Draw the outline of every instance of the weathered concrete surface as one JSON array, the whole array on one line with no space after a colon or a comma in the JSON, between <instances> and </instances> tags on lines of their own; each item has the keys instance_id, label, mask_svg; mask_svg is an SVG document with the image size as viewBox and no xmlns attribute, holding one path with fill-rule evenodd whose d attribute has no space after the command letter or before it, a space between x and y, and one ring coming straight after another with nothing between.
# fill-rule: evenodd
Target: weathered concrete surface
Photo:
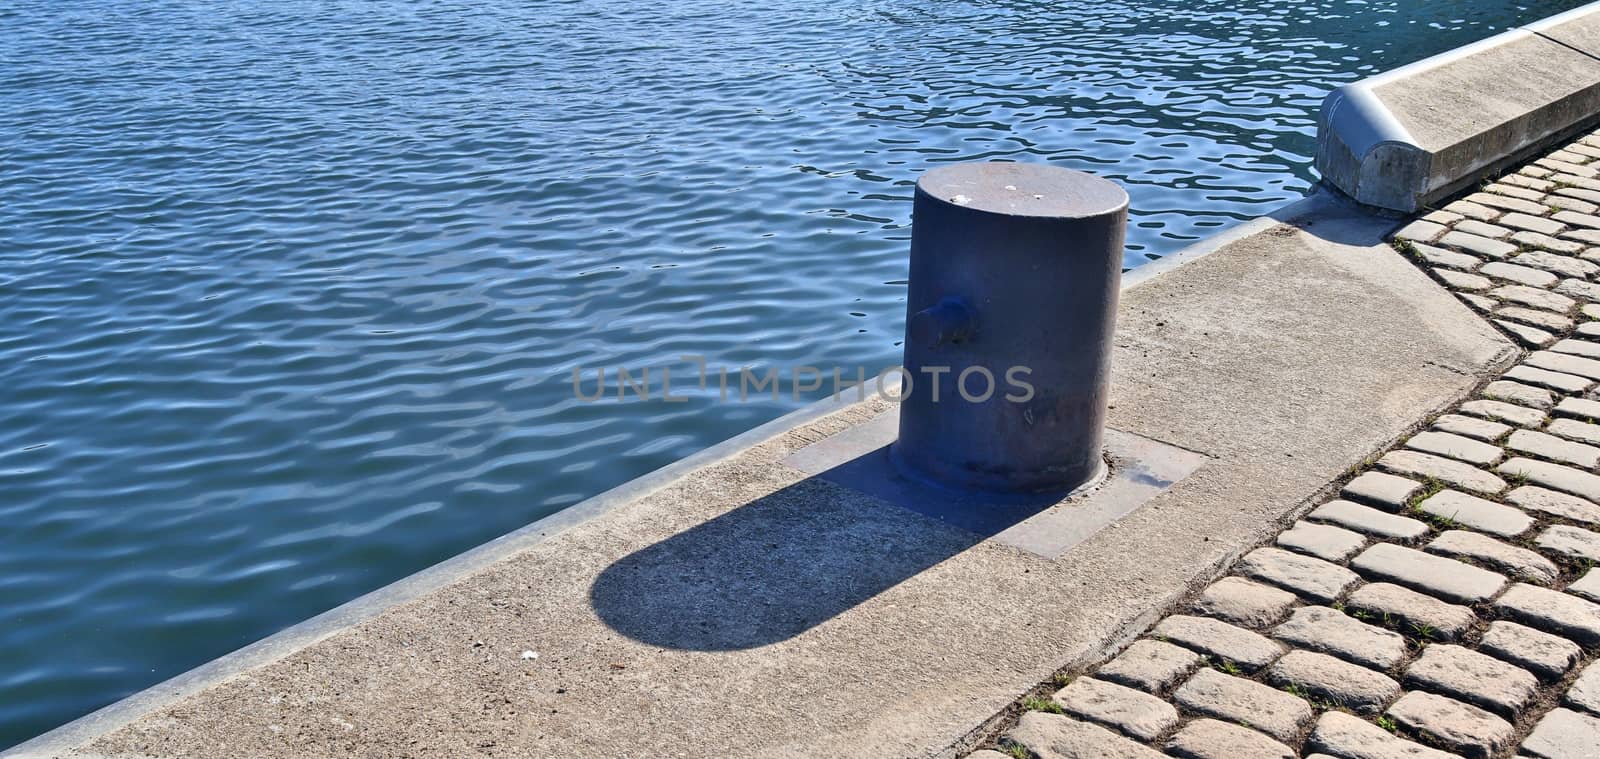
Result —
<instances>
[{"instance_id":1,"label":"weathered concrete surface","mask_svg":"<svg viewBox=\"0 0 1600 759\"><path fill-rule=\"evenodd\" d=\"M472 558L298 632L26 745L22 752L154 756L808 756L930 756L950 753L977 726L1059 668L1112 651L1153 621L1173 601L1287 522L1292 511L1362 457L1391 443L1429 412L1447 406L1512 357L1513 347L1378 239L1386 224L1326 203L1300 205L1294 226L1272 226L1123 293L1110 424L1117 428L1205 453L1213 459L1143 507L1053 561L995 543L802 474L778 462L792 451L885 411L877 400L844 409L665 482L636 486L607 505L583 505L545 538L516 537L512 556L497 556L492 545ZM371 616L386 598L404 601Z\"/></svg>"},{"instance_id":2,"label":"weathered concrete surface","mask_svg":"<svg viewBox=\"0 0 1600 759\"><path fill-rule=\"evenodd\" d=\"M1518 162L1595 121L1600 112L1600 3L1591 5L1340 88L1329 94L1319 115L1318 168L1324 180L1365 204L1412 213L1477 182L1485 175Z\"/></svg>"},{"instance_id":3,"label":"weathered concrete surface","mask_svg":"<svg viewBox=\"0 0 1600 759\"><path fill-rule=\"evenodd\" d=\"M1524 29L1591 55L1600 57L1600 13L1595 13L1592 5L1587 5L1523 26Z\"/></svg>"}]
</instances>

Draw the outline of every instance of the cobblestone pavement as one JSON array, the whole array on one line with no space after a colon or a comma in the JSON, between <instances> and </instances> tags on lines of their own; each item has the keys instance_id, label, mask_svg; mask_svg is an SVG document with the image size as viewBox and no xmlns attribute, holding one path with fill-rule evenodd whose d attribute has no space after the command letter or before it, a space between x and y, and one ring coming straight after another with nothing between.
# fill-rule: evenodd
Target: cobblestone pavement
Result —
<instances>
[{"instance_id":1,"label":"cobblestone pavement","mask_svg":"<svg viewBox=\"0 0 1600 759\"><path fill-rule=\"evenodd\" d=\"M1248 553L1223 577L1109 661L1023 701L1020 719L971 757L1186 757L1198 759L1317 756L1357 759L1512 756L1557 759L1600 758L1600 569L1600 467L1600 156L1597 131L1406 225L1392 244L1528 349L1519 364L1403 443L1353 469L1337 498L1315 508L1268 545Z\"/></svg>"}]
</instances>

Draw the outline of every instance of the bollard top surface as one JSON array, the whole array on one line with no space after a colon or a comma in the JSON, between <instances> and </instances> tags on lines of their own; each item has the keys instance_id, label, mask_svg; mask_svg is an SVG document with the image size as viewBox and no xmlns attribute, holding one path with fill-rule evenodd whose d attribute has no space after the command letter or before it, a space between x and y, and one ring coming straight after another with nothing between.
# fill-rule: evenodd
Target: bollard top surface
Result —
<instances>
[{"instance_id":1,"label":"bollard top surface","mask_svg":"<svg viewBox=\"0 0 1600 759\"><path fill-rule=\"evenodd\" d=\"M1114 182L1083 172L1045 164L1010 162L973 162L943 166L924 173L917 182L918 190L941 201L965 208L1003 215L1050 218L1083 218L1109 215L1125 209L1130 201L1127 193Z\"/></svg>"}]
</instances>

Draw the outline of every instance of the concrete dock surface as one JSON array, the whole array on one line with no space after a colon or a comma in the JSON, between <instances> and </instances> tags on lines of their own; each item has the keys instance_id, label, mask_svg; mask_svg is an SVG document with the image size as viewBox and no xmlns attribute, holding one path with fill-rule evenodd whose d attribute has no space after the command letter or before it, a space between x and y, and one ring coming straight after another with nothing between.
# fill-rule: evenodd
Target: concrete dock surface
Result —
<instances>
[{"instance_id":1,"label":"concrete dock surface","mask_svg":"<svg viewBox=\"0 0 1600 759\"><path fill-rule=\"evenodd\" d=\"M1409 433L1423 417L1453 404L1516 357L1515 346L1381 240L1396 223L1319 195L1146 272L1135 272L1122 296L1115 350L1111 428L1205 455L1200 467L1121 519L1051 560L805 474L782 461L793 452L893 410L880 398L802 416L798 425L765 427L754 444L718 449L696 465L646 479L124 701L16 748L24 756L206 757L363 756L847 757L950 756L971 748L980 726L1051 674L1103 658L1139 634L1174 602L1213 579L1237 557L1286 525L1351 466Z\"/></svg>"}]
</instances>

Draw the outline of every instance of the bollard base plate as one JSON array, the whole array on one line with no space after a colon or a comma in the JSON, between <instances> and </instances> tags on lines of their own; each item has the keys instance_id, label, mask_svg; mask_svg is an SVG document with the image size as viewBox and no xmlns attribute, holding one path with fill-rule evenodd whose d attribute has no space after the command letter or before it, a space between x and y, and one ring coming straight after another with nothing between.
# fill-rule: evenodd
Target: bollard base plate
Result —
<instances>
[{"instance_id":1,"label":"bollard base plate","mask_svg":"<svg viewBox=\"0 0 1600 759\"><path fill-rule=\"evenodd\" d=\"M1146 503L1203 465L1209 456L1109 427L1105 432L1105 456L1109 465L1105 477L1068 492L1010 495L955 490L903 474L891 459L890 448L898 431L898 409L892 409L869 421L791 453L783 462L814 477L876 497L888 503L1046 558L1055 558Z\"/></svg>"}]
</instances>

